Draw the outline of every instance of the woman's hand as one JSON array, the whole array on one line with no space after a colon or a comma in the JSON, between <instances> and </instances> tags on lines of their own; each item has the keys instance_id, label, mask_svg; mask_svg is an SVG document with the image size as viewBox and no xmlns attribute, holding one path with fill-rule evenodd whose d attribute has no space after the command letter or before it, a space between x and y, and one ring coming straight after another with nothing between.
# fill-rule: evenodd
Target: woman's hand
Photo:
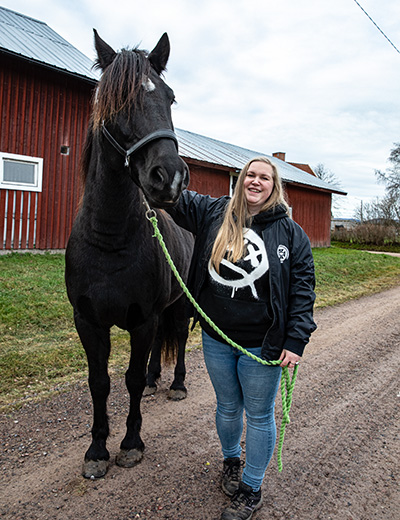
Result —
<instances>
[{"instance_id":1,"label":"woman's hand","mask_svg":"<svg viewBox=\"0 0 400 520\"><path fill-rule=\"evenodd\" d=\"M290 351L284 349L281 354L280 358L278 359L282 361L280 365L281 367L285 367L286 366L293 369L295 366L299 364L301 357L294 353Z\"/></svg>"}]
</instances>

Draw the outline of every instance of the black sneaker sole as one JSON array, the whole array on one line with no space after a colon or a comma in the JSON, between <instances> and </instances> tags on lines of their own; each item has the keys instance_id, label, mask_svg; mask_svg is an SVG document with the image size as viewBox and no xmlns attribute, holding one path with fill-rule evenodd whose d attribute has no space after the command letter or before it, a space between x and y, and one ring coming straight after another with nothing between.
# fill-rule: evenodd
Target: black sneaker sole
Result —
<instances>
[{"instance_id":1,"label":"black sneaker sole","mask_svg":"<svg viewBox=\"0 0 400 520\"><path fill-rule=\"evenodd\" d=\"M254 508L251 512L250 516L248 516L246 520L251 520L253 514L261 508L263 504L263 497L261 494L261 497L259 501L254 507ZM223 518L225 511L222 514L221 519Z\"/></svg>"}]
</instances>

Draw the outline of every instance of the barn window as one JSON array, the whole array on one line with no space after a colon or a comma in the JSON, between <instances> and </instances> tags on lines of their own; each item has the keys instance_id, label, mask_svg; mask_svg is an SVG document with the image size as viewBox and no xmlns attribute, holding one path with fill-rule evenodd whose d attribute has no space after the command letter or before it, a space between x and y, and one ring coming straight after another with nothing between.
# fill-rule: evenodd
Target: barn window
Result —
<instances>
[{"instance_id":1,"label":"barn window","mask_svg":"<svg viewBox=\"0 0 400 520\"><path fill-rule=\"evenodd\" d=\"M0 153L0 188L14 190L32 191L41 192L42 188L43 159L33 157L4 153Z\"/></svg>"}]
</instances>

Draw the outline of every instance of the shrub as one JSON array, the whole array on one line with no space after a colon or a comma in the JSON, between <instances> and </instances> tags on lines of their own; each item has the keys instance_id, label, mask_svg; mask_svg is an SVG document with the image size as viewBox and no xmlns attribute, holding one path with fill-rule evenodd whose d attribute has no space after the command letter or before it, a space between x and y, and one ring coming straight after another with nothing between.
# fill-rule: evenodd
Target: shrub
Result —
<instances>
[{"instance_id":1,"label":"shrub","mask_svg":"<svg viewBox=\"0 0 400 520\"><path fill-rule=\"evenodd\" d=\"M357 224L353 229L344 229L344 228L333 230L331 238L335 241L365 244L371 244L380 246L383 245L396 245L400 244L400 234L399 227L395 225L383 225L369 222Z\"/></svg>"}]
</instances>

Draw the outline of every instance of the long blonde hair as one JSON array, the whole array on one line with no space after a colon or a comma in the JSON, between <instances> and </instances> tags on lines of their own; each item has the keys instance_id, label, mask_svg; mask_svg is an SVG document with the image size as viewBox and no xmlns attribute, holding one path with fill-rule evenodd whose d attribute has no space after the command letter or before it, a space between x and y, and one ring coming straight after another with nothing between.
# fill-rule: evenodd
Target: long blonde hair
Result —
<instances>
[{"instance_id":1,"label":"long blonde hair","mask_svg":"<svg viewBox=\"0 0 400 520\"><path fill-rule=\"evenodd\" d=\"M219 230L212 249L210 262L219 274L220 263L228 251L228 260L231 262L237 262L244 254L243 228L251 225L251 216L248 210L247 203L244 192L244 180L251 164L255 162L262 162L272 166L274 186L271 194L261 209L261 213L282 204L288 209L281 180L276 166L267 157L257 157L249 161L240 172L232 198L227 206L222 224Z\"/></svg>"}]
</instances>

